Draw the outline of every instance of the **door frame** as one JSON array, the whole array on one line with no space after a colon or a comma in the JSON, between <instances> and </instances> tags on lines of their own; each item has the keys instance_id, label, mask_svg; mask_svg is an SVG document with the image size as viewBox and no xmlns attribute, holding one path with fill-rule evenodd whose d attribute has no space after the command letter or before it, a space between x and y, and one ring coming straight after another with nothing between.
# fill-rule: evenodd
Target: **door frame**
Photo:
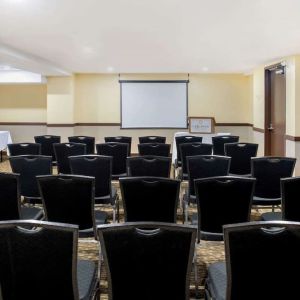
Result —
<instances>
[{"instance_id":1,"label":"door frame","mask_svg":"<svg viewBox=\"0 0 300 300\"><path fill-rule=\"evenodd\" d=\"M270 124L271 112L271 91L270 93L271 87L271 71L273 71L277 69L283 69L285 73L285 67L282 63L278 63L276 64L265 67L265 74L264 72L265 80L265 118L264 122L265 127L264 134L264 155L267 156L271 155L271 134L269 130L268 129ZM286 95L285 97L285 108L286 106ZM286 146L284 143L284 148L285 150ZM286 122L286 117L285 120Z\"/></svg>"}]
</instances>

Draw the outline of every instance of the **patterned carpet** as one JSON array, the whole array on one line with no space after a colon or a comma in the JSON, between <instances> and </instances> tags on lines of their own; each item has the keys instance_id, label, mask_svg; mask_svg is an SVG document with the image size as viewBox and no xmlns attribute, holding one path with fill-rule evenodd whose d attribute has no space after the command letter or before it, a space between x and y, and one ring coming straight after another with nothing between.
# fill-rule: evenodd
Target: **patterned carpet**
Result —
<instances>
[{"instance_id":1,"label":"patterned carpet","mask_svg":"<svg viewBox=\"0 0 300 300\"><path fill-rule=\"evenodd\" d=\"M201 243L196 246L196 268L197 272L198 284L198 292L196 292L195 285L195 279L194 268L191 275L191 281L190 290L191 298L203 298L203 293L204 289L205 279L207 275L207 269L210 264L216 262L220 261L224 261L224 242L219 242L201 241ZM99 243L91 239L79 240L79 246L78 257L81 259L85 259L92 260L98 262L99 256ZM101 291L100 300L108 299L107 292L107 284L105 268L102 262L100 280L100 293ZM0 172L11 172L9 164L7 160L4 160L4 162L0 164ZM260 211L252 211L252 220L259 220L260 215ZM182 225L182 213L181 209L178 209L178 223ZM112 218L112 212L109 208L104 210L109 213L110 221ZM123 211L121 208L120 213L120 220L122 223ZM189 212L195 212L195 208L191 208ZM185 187L183 183L183 190ZM118 185L115 182L114 185Z\"/></svg>"}]
</instances>

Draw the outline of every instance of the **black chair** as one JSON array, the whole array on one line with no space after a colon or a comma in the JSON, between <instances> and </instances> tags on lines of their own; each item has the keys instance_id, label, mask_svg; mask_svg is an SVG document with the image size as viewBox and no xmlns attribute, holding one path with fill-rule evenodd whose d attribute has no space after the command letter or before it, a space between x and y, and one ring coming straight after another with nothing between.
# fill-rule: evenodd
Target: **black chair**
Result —
<instances>
[{"instance_id":1,"label":"black chair","mask_svg":"<svg viewBox=\"0 0 300 300\"><path fill-rule=\"evenodd\" d=\"M241 223L250 221L250 217L253 194L254 191L255 179L251 178L236 177L230 176L225 176L221 177L214 177L194 180L197 199L198 225L198 243L200 239L207 240L223 240L223 225L230 224Z\"/></svg>"},{"instance_id":2,"label":"black chair","mask_svg":"<svg viewBox=\"0 0 300 300\"><path fill-rule=\"evenodd\" d=\"M118 196L116 188L112 187L111 183L112 169L112 157L107 156L93 155L85 155L81 156L73 156L69 157L71 172L72 174L79 175L90 176L95 178L95 204L104 205L109 205L113 207L113 222L117 221L116 220L116 215L118 207Z\"/></svg>"},{"instance_id":3,"label":"black chair","mask_svg":"<svg viewBox=\"0 0 300 300\"><path fill-rule=\"evenodd\" d=\"M184 143L202 143L202 137L196 136L186 135L184 136L179 136L175 137L176 147L177 153L177 157L175 161L175 168L181 166L181 158L180 145Z\"/></svg>"},{"instance_id":4,"label":"black chair","mask_svg":"<svg viewBox=\"0 0 300 300\"><path fill-rule=\"evenodd\" d=\"M251 158L251 171L252 177L256 178L256 184L254 196L253 201L253 205L266 206L272 206L274 211L274 206L282 204L281 203L280 178L284 178L291 177L293 173L296 161L296 158L278 157L261 157L257 158Z\"/></svg>"},{"instance_id":5,"label":"black chair","mask_svg":"<svg viewBox=\"0 0 300 300\"><path fill-rule=\"evenodd\" d=\"M57 165L58 173L65 174L70 174L71 172L68 156L86 155L86 145L81 143L59 143L57 144L53 144Z\"/></svg>"},{"instance_id":6,"label":"black chair","mask_svg":"<svg viewBox=\"0 0 300 300\"><path fill-rule=\"evenodd\" d=\"M142 144L138 144L138 147L139 155L149 155L160 156L169 157L170 155L170 149L171 145L170 144L154 143L146 143Z\"/></svg>"},{"instance_id":7,"label":"black chair","mask_svg":"<svg viewBox=\"0 0 300 300\"><path fill-rule=\"evenodd\" d=\"M33 204L41 203L41 196L38 187L36 176L41 175L52 175L52 156L30 155L25 155L23 156L13 156L9 157L11 168L14 173L20 174L20 190L21 194L24 198L25 202Z\"/></svg>"},{"instance_id":8,"label":"black chair","mask_svg":"<svg viewBox=\"0 0 300 300\"><path fill-rule=\"evenodd\" d=\"M186 158L191 156L202 155L211 155L212 153L212 146L211 144L199 143L184 143L179 146L181 155L181 159L182 165L180 177L181 179L186 180L188 179L187 168L187 163Z\"/></svg>"},{"instance_id":9,"label":"black chair","mask_svg":"<svg viewBox=\"0 0 300 300\"><path fill-rule=\"evenodd\" d=\"M67 138L70 143L82 143L86 145L86 154L94 154L95 152L95 137L85 136L72 136Z\"/></svg>"},{"instance_id":10,"label":"black chair","mask_svg":"<svg viewBox=\"0 0 300 300\"><path fill-rule=\"evenodd\" d=\"M53 146L54 143L59 143L61 142L61 138L60 136L52 135L43 135L41 136L35 136L34 138L35 142L40 144L41 146L41 155L50 156L52 157L53 164L56 160Z\"/></svg>"},{"instance_id":11,"label":"black chair","mask_svg":"<svg viewBox=\"0 0 300 300\"><path fill-rule=\"evenodd\" d=\"M40 155L41 153L41 145L37 143L14 143L12 144L8 144L7 146L9 151L9 155L11 156L28 155Z\"/></svg>"},{"instance_id":12,"label":"black chair","mask_svg":"<svg viewBox=\"0 0 300 300\"><path fill-rule=\"evenodd\" d=\"M169 178L170 176L171 164L171 158L167 157L151 156L142 156L138 157L128 157L127 160L127 170L128 176L134 177L138 176L138 177L142 176L163 177Z\"/></svg>"},{"instance_id":13,"label":"black chair","mask_svg":"<svg viewBox=\"0 0 300 300\"><path fill-rule=\"evenodd\" d=\"M185 221L188 222L188 204L196 204L196 196L194 186L194 180L197 179L211 177L222 176L226 176L229 174L230 162L231 158L223 156L205 155L200 156L192 156L186 158L187 162L188 178L189 183L188 186L188 191L183 196L183 208L185 216ZM197 224L197 214L192 214L192 222Z\"/></svg>"},{"instance_id":14,"label":"black chair","mask_svg":"<svg viewBox=\"0 0 300 300\"><path fill-rule=\"evenodd\" d=\"M177 209L179 197L180 184L179 180L151 177L128 177L126 178L120 178L120 186L124 208L125 222L151 221L152 222L165 222L176 223L177 215Z\"/></svg>"},{"instance_id":15,"label":"black chair","mask_svg":"<svg viewBox=\"0 0 300 300\"><path fill-rule=\"evenodd\" d=\"M236 300L273 299L271 300L293 299L297 299L299 291L299 277L293 274L298 274L300 267L300 260L299 256L300 246L300 223L288 222L254 222L241 224L224 226L224 231L226 263L221 262L210 265L208 269L208 277L206 283L206 299L224 300L225 299Z\"/></svg>"},{"instance_id":16,"label":"black chair","mask_svg":"<svg viewBox=\"0 0 300 300\"><path fill-rule=\"evenodd\" d=\"M248 143L227 143L224 145L225 149L225 155L229 157L231 157L230 174L235 175L251 176L251 158L257 156L258 144Z\"/></svg>"},{"instance_id":17,"label":"black chair","mask_svg":"<svg viewBox=\"0 0 300 300\"><path fill-rule=\"evenodd\" d=\"M212 137L213 153L215 155L219 155L224 156L225 154L224 145L227 143L235 143L239 142L239 136L227 135L223 135L225 136L216 136Z\"/></svg>"},{"instance_id":18,"label":"black chair","mask_svg":"<svg viewBox=\"0 0 300 300\"><path fill-rule=\"evenodd\" d=\"M135 300L145 299L146 300L164 300L168 299L177 300L186 300L190 299L189 290L190 277L195 244L196 229L191 227L172 224L156 223L131 223L112 226L99 226L97 229L104 257L104 261L108 276L108 285L109 299L114 300L122 300L126 299Z\"/></svg>"},{"instance_id":19,"label":"black chair","mask_svg":"<svg viewBox=\"0 0 300 300\"><path fill-rule=\"evenodd\" d=\"M0 222L0 278L2 299L9 299L13 300L22 299L38 300L69 299L85 300L92 299L96 293L98 284L96 264L91 261L77 260L78 229L77 226L62 224L37 221L8 221L4 222Z\"/></svg>"},{"instance_id":20,"label":"black chair","mask_svg":"<svg viewBox=\"0 0 300 300\"><path fill-rule=\"evenodd\" d=\"M291 178L287 178L281 179L281 186L282 212L272 212L264 213L261 217L263 221L277 221L282 220L300 222L300 204L299 200L300 190L300 177L295 177Z\"/></svg>"},{"instance_id":21,"label":"black chair","mask_svg":"<svg viewBox=\"0 0 300 300\"><path fill-rule=\"evenodd\" d=\"M129 145L128 150L129 154L128 155L129 157L131 153L131 149L132 137L122 136L116 136L114 137L105 137L104 139L106 144L107 143L127 143Z\"/></svg>"},{"instance_id":22,"label":"black chair","mask_svg":"<svg viewBox=\"0 0 300 300\"><path fill-rule=\"evenodd\" d=\"M143 137L139 137L139 142L140 144L149 143L166 143L166 137L160 136L141 136Z\"/></svg>"},{"instance_id":23,"label":"black chair","mask_svg":"<svg viewBox=\"0 0 300 300\"><path fill-rule=\"evenodd\" d=\"M21 199L19 179L19 174L7 173L0 173L0 221L14 220L25 219L41 219L43 216L43 212L40 208L32 207L21 206Z\"/></svg>"},{"instance_id":24,"label":"black chair","mask_svg":"<svg viewBox=\"0 0 300 300\"><path fill-rule=\"evenodd\" d=\"M126 164L126 160L129 155L129 144L127 143L114 143L110 142L112 143L107 143L97 144L96 147L98 156L99 155L111 156L113 158L112 173L112 179L116 180L120 177L126 176L127 175Z\"/></svg>"},{"instance_id":25,"label":"black chair","mask_svg":"<svg viewBox=\"0 0 300 300\"><path fill-rule=\"evenodd\" d=\"M107 219L106 213L99 211L95 211L94 205L95 180L93 177L69 175L53 175L51 176L39 176L37 177L45 212L45 217L47 221L79 225L79 237L90 237L95 236L96 225L102 224L106 223Z\"/></svg>"}]
</instances>

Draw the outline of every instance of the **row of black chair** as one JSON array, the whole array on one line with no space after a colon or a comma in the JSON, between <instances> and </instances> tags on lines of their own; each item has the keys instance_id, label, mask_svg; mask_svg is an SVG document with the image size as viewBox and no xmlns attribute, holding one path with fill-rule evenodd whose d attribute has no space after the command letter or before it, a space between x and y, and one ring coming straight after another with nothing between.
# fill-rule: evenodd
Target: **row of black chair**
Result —
<instances>
[{"instance_id":1,"label":"row of black chair","mask_svg":"<svg viewBox=\"0 0 300 300\"><path fill-rule=\"evenodd\" d=\"M61 137L54 135L44 135L40 136L35 136L34 138L35 142L41 144L41 152L40 154L48 156L52 156L54 160L54 154L52 145L55 143L61 143ZM86 144L86 148L87 154L95 154L95 137L80 135L82 136L72 136L67 138L69 142ZM166 137L160 136L143 136L139 138L139 144L150 143L162 143L162 144L166 143ZM129 144L129 153L131 150L131 146L132 138L125 136L116 136L114 137L104 137L105 142L116 142L125 143ZM34 154L32 153L26 153L29 154Z\"/></svg>"},{"instance_id":2,"label":"row of black chair","mask_svg":"<svg viewBox=\"0 0 300 300\"><path fill-rule=\"evenodd\" d=\"M81 237L92 236L95 232L95 226L107 222L107 215L100 211L95 211L95 178L91 177L74 175L45 175L36 177L37 182L44 209L46 220L56 222L79 225ZM216 239L215 236L222 240L222 225L249 221L255 179L249 178L230 177L217 177L195 180L195 187L197 198L199 219L199 238L206 239ZM140 221L176 223L180 186L180 180L150 177L129 177L120 179L120 187L122 195L125 222L136 222ZM0 175L0 186L3 215L6 211L5 220L16 219L16 212L20 206L19 187L19 175L6 173Z\"/></svg>"},{"instance_id":3,"label":"row of black chair","mask_svg":"<svg viewBox=\"0 0 300 300\"><path fill-rule=\"evenodd\" d=\"M82 300L95 299L99 294L99 284L98 274L102 274L101 256L98 271L95 261L79 260L77 256L78 246L78 226L57 223L26 221L11 221L9 222L0 222L0 265L1 299L46 299L71 299ZM156 223L138 223L110 226L98 226L96 231L99 238L107 274L109 287L108 288L109 299L117 300L132 299L156 299L161 300L168 299L185 300L189 299L190 278L195 241L195 228L172 224Z\"/></svg>"},{"instance_id":4,"label":"row of black chair","mask_svg":"<svg viewBox=\"0 0 300 300\"><path fill-rule=\"evenodd\" d=\"M251 177L256 179L255 191L252 204L262 206L277 206L281 204L280 180L283 178L291 177L293 173L296 161L296 158L276 157L260 157L260 158L251 158ZM194 183L196 179L220 176L228 176L229 174L231 158L223 156L194 156L187 159L188 165L188 171L189 185L187 193L183 197L183 206L185 213L185 220L188 221L188 204L196 204L196 195L194 187ZM192 222L197 224L197 216L195 213L192 217Z\"/></svg>"},{"instance_id":5,"label":"row of black chair","mask_svg":"<svg viewBox=\"0 0 300 300\"><path fill-rule=\"evenodd\" d=\"M225 152L224 145L228 143L238 143L239 141L239 136L228 135L220 136L222 135L218 136L212 137L212 146L213 154L216 155L224 156ZM180 145L187 143L202 143L202 137L198 136L188 135L182 135L184 136L179 136L175 137L176 146L177 152L177 158L175 162L175 166L176 168L180 166L181 166L182 162L181 149Z\"/></svg>"},{"instance_id":6,"label":"row of black chair","mask_svg":"<svg viewBox=\"0 0 300 300\"><path fill-rule=\"evenodd\" d=\"M102 273L102 263L97 271L96 262L78 259L78 226L48 222L24 221L0 222L0 267L1 295L3 299L78 299L82 300L95 299L99 294L99 283L98 274ZM184 300L190 299L190 278L196 234L195 228L161 223L138 223L109 226L98 226L97 231L107 272L109 300L134 299L152 299L163 300L167 299ZM300 267L299 253L300 249L300 223L292 222L257 222L224 226L226 262L213 263L208 269L205 292L207 300L266 299L294 299L298 292L298 277L286 274L296 274ZM264 266L263 271L257 271L257 266Z\"/></svg>"}]
</instances>

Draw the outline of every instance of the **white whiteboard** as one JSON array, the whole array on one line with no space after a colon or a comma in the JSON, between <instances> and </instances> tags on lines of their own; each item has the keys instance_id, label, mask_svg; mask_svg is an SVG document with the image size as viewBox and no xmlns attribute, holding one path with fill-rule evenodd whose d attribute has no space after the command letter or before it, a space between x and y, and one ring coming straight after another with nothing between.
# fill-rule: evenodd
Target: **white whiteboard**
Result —
<instances>
[{"instance_id":1,"label":"white whiteboard","mask_svg":"<svg viewBox=\"0 0 300 300\"><path fill-rule=\"evenodd\" d=\"M187 117L188 113L187 109L188 105L187 92L187 81L120 81L121 87L121 128L187 128Z\"/></svg>"}]
</instances>

